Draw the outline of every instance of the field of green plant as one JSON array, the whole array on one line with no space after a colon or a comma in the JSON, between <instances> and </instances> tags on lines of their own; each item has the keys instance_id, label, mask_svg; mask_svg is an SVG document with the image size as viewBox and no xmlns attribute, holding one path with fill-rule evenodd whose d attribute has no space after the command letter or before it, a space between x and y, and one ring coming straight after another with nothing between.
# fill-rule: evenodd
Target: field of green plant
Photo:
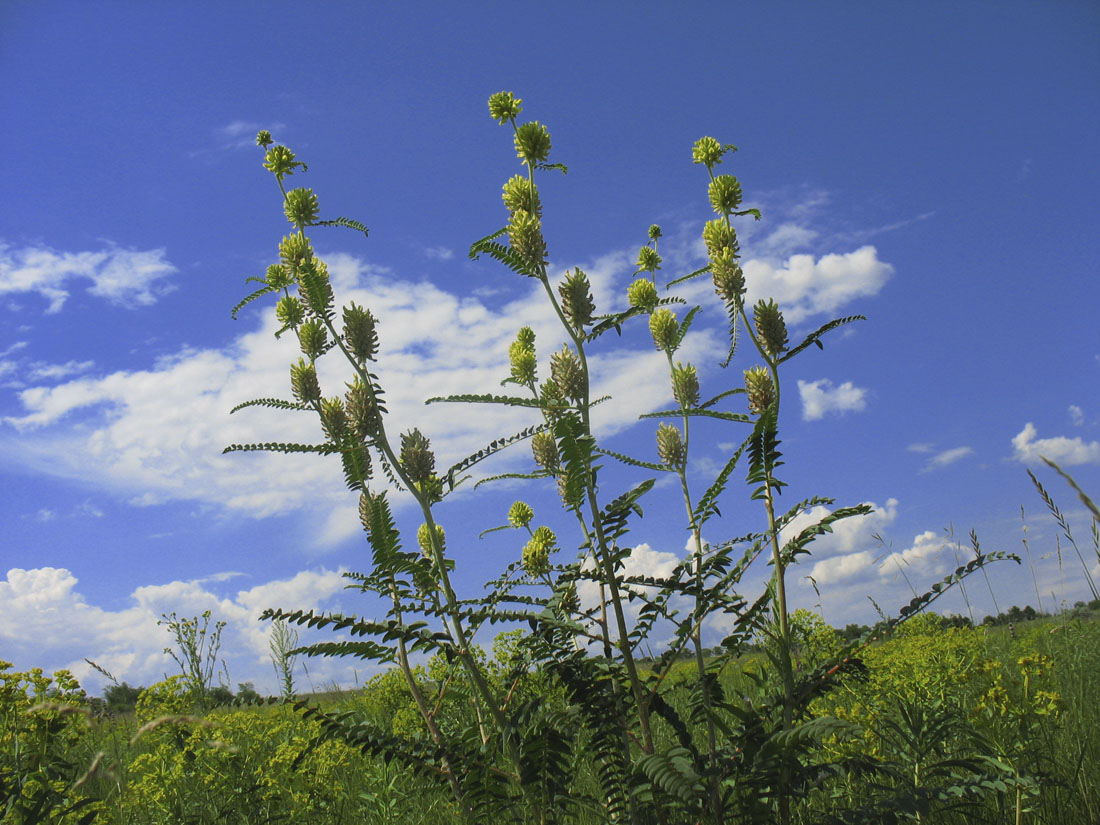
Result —
<instances>
[{"instance_id":1,"label":"field of green plant","mask_svg":"<svg viewBox=\"0 0 1100 825\"><path fill-rule=\"evenodd\" d=\"M502 186L507 223L472 244L469 252L539 285L559 322L564 345L540 361L532 328L519 328L502 369L504 395L482 386L432 402L513 407L530 413L530 426L493 441L447 469L437 467L429 436L416 429L394 434L376 364L385 351L383 329L369 308L350 303L338 309L327 269L305 231L367 228L346 216L323 220L314 191L286 186L306 166L264 130L256 136L291 228L257 289L234 308L271 296L281 335L296 336L302 355L289 367L289 398L258 398L238 405L316 416L321 442L307 445L266 441L228 446L226 452L314 453L338 457L370 548L365 570L346 574L350 588L382 598L386 613L374 618L315 613L308 605L271 606L272 648L283 696L265 703L243 685L235 705L215 682L221 624L202 617L164 616L181 674L140 691L115 683L103 714L68 673L15 672L0 662L0 807L4 823L481 823L680 825L732 823L1100 823L1100 711L1093 695L1100 678L1100 627L1088 605L1051 618L1020 611L977 628L927 611L942 595L992 564L1020 560L974 549L956 570L871 627L842 632L787 602L787 579L834 523L869 513L868 505L838 506L822 495L786 502L778 423L786 361L817 352L830 331L863 318L837 318L791 344L782 308L769 298L748 304L736 225L760 212L742 207L741 182L720 170L736 147L703 136L690 154L715 216L702 227L707 266L663 280L659 225L650 226L619 306L596 308L588 276L578 267L552 284L538 182L566 168L550 159L550 130L538 121L521 121L522 101L503 91L489 98L489 114L507 133L521 169ZM523 539L516 560L478 594L458 593L452 580L463 538L443 530L440 505L485 459L517 445L530 450L529 472L506 474L553 491L574 534L560 537L522 500L500 518ZM593 431L590 410L602 400L587 363L607 334L635 324L648 328L675 406L638 417L655 420L656 462L606 449ZM730 380L704 393L696 367L677 358L699 310L677 295L676 285L708 275L728 320ZM658 494L670 496L691 539L686 557L668 575L627 574L632 529ZM301 656L351 657L389 667L358 691L298 697L292 663ZM757 518L734 526L722 515L735 479L743 478ZM423 523L404 537L390 503L399 493ZM347 381L323 388L318 361L342 359ZM1092 515L1093 548L1100 559L1100 510L1066 477ZM298 646L298 627L335 631L334 640ZM692 460L719 469L705 489L693 488ZM1036 487L1070 543L1070 526L1036 478ZM726 635L718 648L703 647L703 628L721 625ZM751 586L745 573L767 565L765 586ZM700 420L734 434L712 439Z\"/></svg>"}]
</instances>

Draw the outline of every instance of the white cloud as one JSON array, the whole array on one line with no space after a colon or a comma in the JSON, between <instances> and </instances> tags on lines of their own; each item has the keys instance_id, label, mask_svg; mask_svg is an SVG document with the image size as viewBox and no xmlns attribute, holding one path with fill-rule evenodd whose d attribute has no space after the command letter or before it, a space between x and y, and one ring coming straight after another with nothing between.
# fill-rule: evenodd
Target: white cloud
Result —
<instances>
[{"instance_id":1,"label":"white cloud","mask_svg":"<svg viewBox=\"0 0 1100 825\"><path fill-rule=\"evenodd\" d=\"M449 248L441 246L429 247L424 250L425 256L431 259L443 261L450 260L454 257L454 252Z\"/></svg>"},{"instance_id":2,"label":"white cloud","mask_svg":"<svg viewBox=\"0 0 1100 825\"><path fill-rule=\"evenodd\" d=\"M1082 408L1077 405L1070 404L1068 408L1069 415L1074 426L1082 426L1084 422L1084 414Z\"/></svg>"},{"instance_id":3,"label":"white cloud","mask_svg":"<svg viewBox=\"0 0 1100 825\"><path fill-rule=\"evenodd\" d=\"M969 455L973 454L974 450L968 446L963 446L945 450L937 453L926 462L922 472L926 472L944 467L956 462Z\"/></svg>"},{"instance_id":4,"label":"white cloud","mask_svg":"<svg viewBox=\"0 0 1100 825\"><path fill-rule=\"evenodd\" d=\"M139 587L131 593L128 606L112 611L89 603L79 590L77 578L67 569L46 567L34 569L10 569L0 584L0 641L8 658L35 660L33 664L51 669L66 667L76 673L83 686L95 692L105 681L83 661L86 657L132 685L152 683L179 669L163 649L173 642L166 628L157 624L163 614L174 612L179 616L196 616L209 609L214 621L226 621L221 651L228 663L230 676L235 682L250 680L275 692L268 655L268 624L257 621L263 610L272 606L290 609L332 606L332 600L347 583L339 571L303 571L289 579L267 582L222 598L203 585L209 582L219 582L240 574L216 574L202 579ZM343 675L339 665L328 661L309 664L311 672L323 679Z\"/></svg>"},{"instance_id":5,"label":"white cloud","mask_svg":"<svg viewBox=\"0 0 1100 825\"><path fill-rule=\"evenodd\" d=\"M928 453L934 451L934 445L930 443L914 443L907 446L907 451L921 453Z\"/></svg>"},{"instance_id":6,"label":"white cloud","mask_svg":"<svg viewBox=\"0 0 1100 825\"><path fill-rule=\"evenodd\" d=\"M26 247L16 250L0 243L0 294L36 293L49 302L46 312L50 314L59 312L68 298L71 281L91 281L88 293L116 304L128 307L151 304L172 288L163 281L178 269L166 259L164 249L144 251L114 247L98 252L61 252L45 247Z\"/></svg>"},{"instance_id":7,"label":"white cloud","mask_svg":"<svg viewBox=\"0 0 1100 825\"><path fill-rule=\"evenodd\" d=\"M47 364L39 362L31 365L27 375L30 380L51 380L58 379L90 370L94 365L94 361L82 361L70 360L64 364Z\"/></svg>"},{"instance_id":8,"label":"white cloud","mask_svg":"<svg viewBox=\"0 0 1100 825\"><path fill-rule=\"evenodd\" d=\"M821 379L811 382L800 380L798 382L798 387L803 406L803 420L812 421L820 419L828 413L840 413L865 410L867 389L857 387L849 381L835 387L829 379Z\"/></svg>"},{"instance_id":9,"label":"white cloud","mask_svg":"<svg viewBox=\"0 0 1100 825\"><path fill-rule=\"evenodd\" d=\"M1028 421L1022 431L1013 438L1014 458L1018 461L1031 464L1040 462L1040 455L1064 466L1070 466L1093 463L1100 463L1100 442L1095 441L1086 443L1081 437L1069 438L1061 436L1041 439L1036 439L1037 429L1032 423Z\"/></svg>"}]
</instances>

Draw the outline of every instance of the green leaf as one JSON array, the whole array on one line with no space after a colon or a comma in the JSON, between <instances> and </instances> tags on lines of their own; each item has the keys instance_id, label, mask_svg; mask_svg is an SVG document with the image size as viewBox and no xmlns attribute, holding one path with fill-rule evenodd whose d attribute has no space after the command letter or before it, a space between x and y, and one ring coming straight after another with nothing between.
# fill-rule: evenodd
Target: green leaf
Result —
<instances>
[{"instance_id":1,"label":"green leaf","mask_svg":"<svg viewBox=\"0 0 1100 825\"><path fill-rule=\"evenodd\" d=\"M662 472L675 472L675 470L663 464L648 462L636 459L626 455L602 448L597 448L596 453L609 456L629 465Z\"/></svg>"},{"instance_id":2,"label":"green leaf","mask_svg":"<svg viewBox=\"0 0 1100 825\"><path fill-rule=\"evenodd\" d=\"M349 218L343 217L339 217L331 220L318 221L312 225L317 226L325 226L346 227L362 233L366 236L369 234L366 226L359 222Z\"/></svg>"},{"instance_id":3,"label":"green leaf","mask_svg":"<svg viewBox=\"0 0 1100 825\"><path fill-rule=\"evenodd\" d=\"M231 317L236 321L238 313L244 306L261 297L272 292L277 291L277 288L267 284L261 279L251 279L257 280L266 285L247 296L237 303L231 310Z\"/></svg>"},{"instance_id":4,"label":"green leaf","mask_svg":"<svg viewBox=\"0 0 1100 825\"><path fill-rule=\"evenodd\" d=\"M223 449L223 454L241 451L261 451L287 453L297 453L314 452L327 455L340 452L340 448L332 444L307 445L291 443L271 442L244 444L233 444Z\"/></svg>"},{"instance_id":5,"label":"green leaf","mask_svg":"<svg viewBox=\"0 0 1100 825\"><path fill-rule=\"evenodd\" d=\"M439 402L458 403L484 403L499 404L507 406L534 407L540 407L541 403L538 399L521 397L500 396L491 394L461 394L442 397L434 397L427 399L426 404Z\"/></svg>"},{"instance_id":6,"label":"green leaf","mask_svg":"<svg viewBox=\"0 0 1100 825\"><path fill-rule=\"evenodd\" d=\"M656 418L673 418L683 416L715 418L743 423L753 423L750 415L698 408L683 409L667 410L639 415L639 419Z\"/></svg>"},{"instance_id":7,"label":"green leaf","mask_svg":"<svg viewBox=\"0 0 1100 825\"><path fill-rule=\"evenodd\" d=\"M259 406L278 409L297 410L307 411L312 409L309 405L273 398L262 398L244 402L237 405L230 410L230 415L246 407Z\"/></svg>"},{"instance_id":8,"label":"green leaf","mask_svg":"<svg viewBox=\"0 0 1100 825\"><path fill-rule=\"evenodd\" d=\"M705 273L709 272L709 264L701 268L671 281L664 287L667 289L679 284L695 278Z\"/></svg>"},{"instance_id":9,"label":"green leaf","mask_svg":"<svg viewBox=\"0 0 1100 825\"><path fill-rule=\"evenodd\" d=\"M833 320L811 333L797 346L787 351L777 363L782 363L788 360L812 344L820 349L824 348L820 338L828 331L858 320L867 320L865 316L859 315L854 315Z\"/></svg>"}]
</instances>

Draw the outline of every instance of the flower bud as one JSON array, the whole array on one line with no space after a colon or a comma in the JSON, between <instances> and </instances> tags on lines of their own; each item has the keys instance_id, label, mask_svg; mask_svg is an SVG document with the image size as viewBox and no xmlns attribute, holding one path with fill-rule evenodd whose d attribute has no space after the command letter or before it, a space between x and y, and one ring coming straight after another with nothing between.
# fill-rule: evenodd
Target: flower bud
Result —
<instances>
[{"instance_id":1,"label":"flower bud","mask_svg":"<svg viewBox=\"0 0 1100 825\"><path fill-rule=\"evenodd\" d=\"M522 561L525 571L532 577L545 576L549 571L549 555L555 549L556 541L556 536L550 528L544 526L538 528L532 537L523 548Z\"/></svg>"},{"instance_id":2,"label":"flower bud","mask_svg":"<svg viewBox=\"0 0 1100 825\"><path fill-rule=\"evenodd\" d=\"M528 346L533 348L536 338L534 331L529 326L525 326L520 328L517 334L517 340Z\"/></svg>"},{"instance_id":3,"label":"flower bud","mask_svg":"<svg viewBox=\"0 0 1100 825\"><path fill-rule=\"evenodd\" d=\"M508 521L511 526L515 528L523 528L527 527L533 517L533 510L529 505L522 501L516 501L511 506L508 513Z\"/></svg>"},{"instance_id":4,"label":"flower bud","mask_svg":"<svg viewBox=\"0 0 1100 825\"><path fill-rule=\"evenodd\" d=\"M378 337L376 327L376 320L370 311L360 307L353 302L343 308L343 337L352 354L360 364L374 360L378 350Z\"/></svg>"},{"instance_id":5,"label":"flower bud","mask_svg":"<svg viewBox=\"0 0 1100 825\"><path fill-rule=\"evenodd\" d=\"M584 492L584 486L577 485L571 492L568 487L568 475L564 472L557 474L557 490L563 506L567 509L574 509L580 506L583 500Z\"/></svg>"},{"instance_id":6,"label":"flower bud","mask_svg":"<svg viewBox=\"0 0 1100 825\"><path fill-rule=\"evenodd\" d=\"M518 157L530 167L547 160L551 146L551 142L548 130L538 120L518 126L514 136L514 143Z\"/></svg>"},{"instance_id":7,"label":"flower bud","mask_svg":"<svg viewBox=\"0 0 1100 825\"><path fill-rule=\"evenodd\" d=\"M347 434L347 418L344 406L339 397L322 399L320 413L322 427L329 440L334 443L340 444Z\"/></svg>"},{"instance_id":8,"label":"flower bud","mask_svg":"<svg viewBox=\"0 0 1100 825\"><path fill-rule=\"evenodd\" d=\"M303 164L295 160L295 155L288 147L281 145L275 145L267 149L263 166L271 172L281 181L285 176L293 174L293 168Z\"/></svg>"},{"instance_id":9,"label":"flower bud","mask_svg":"<svg viewBox=\"0 0 1100 825\"><path fill-rule=\"evenodd\" d=\"M649 227L648 232L648 236L651 241L655 241L662 237L662 234L660 226L656 224L654 224Z\"/></svg>"},{"instance_id":10,"label":"flower bud","mask_svg":"<svg viewBox=\"0 0 1100 825\"><path fill-rule=\"evenodd\" d=\"M570 583L567 588L563 591L559 605L561 614L565 616L575 613L580 610L580 602L575 583Z\"/></svg>"},{"instance_id":11,"label":"flower bud","mask_svg":"<svg viewBox=\"0 0 1100 825\"><path fill-rule=\"evenodd\" d=\"M316 219L319 213L318 199L311 189L297 188L287 192L284 202L284 213L291 224L299 228L311 225Z\"/></svg>"},{"instance_id":12,"label":"flower bud","mask_svg":"<svg viewBox=\"0 0 1100 825\"><path fill-rule=\"evenodd\" d=\"M732 250L726 249L711 258L709 266L716 292L722 299L728 303L739 301L746 289L746 285L743 271L734 258Z\"/></svg>"},{"instance_id":13,"label":"flower bud","mask_svg":"<svg viewBox=\"0 0 1100 825\"><path fill-rule=\"evenodd\" d=\"M293 296L285 295L279 301L276 306L276 316L280 323L285 327L296 327L301 323L304 316L304 310L300 302Z\"/></svg>"},{"instance_id":14,"label":"flower bud","mask_svg":"<svg viewBox=\"0 0 1100 825\"><path fill-rule=\"evenodd\" d=\"M627 299L631 306L647 309L653 308L656 304L658 300L658 294L655 286L652 281L647 278L635 279L628 287L627 294Z\"/></svg>"},{"instance_id":15,"label":"flower bud","mask_svg":"<svg viewBox=\"0 0 1100 825\"><path fill-rule=\"evenodd\" d=\"M294 281L293 277L286 267L279 264L273 264L267 267L265 281L267 284L275 289L284 289L290 286Z\"/></svg>"},{"instance_id":16,"label":"flower bud","mask_svg":"<svg viewBox=\"0 0 1100 825\"><path fill-rule=\"evenodd\" d=\"M708 189L709 200L714 210L720 215L727 215L738 208L741 203L742 195L740 183L733 175L721 175L712 180Z\"/></svg>"},{"instance_id":17,"label":"flower bud","mask_svg":"<svg viewBox=\"0 0 1100 825\"><path fill-rule=\"evenodd\" d=\"M311 360L316 359L325 352L327 344L327 331L322 322L316 319L310 319L301 324L297 330L301 350Z\"/></svg>"},{"instance_id":18,"label":"flower bud","mask_svg":"<svg viewBox=\"0 0 1100 825\"><path fill-rule=\"evenodd\" d=\"M512 93L506 91L493 94L489 99L488 105L491 117L502 125L520 114L521 110L522 99L514 97Z\"/></svg>"},{"instance_id":19,"label":"flower bud","mask_svg":"<svg viewBox=\"0 0 1100 825\"><path fill-rule=\"evenodd\" d=\"M349 388L345 396L345 407L349 422L358 437L363 440L372 439L379 434L381 426L381 417L376 404L372 400L365 384L357 377L351 384L345 385Z\"/></svg>"},{"instance_id":20,"label":"flower bud","mask_svg":"<svg viewBox=\"0 0 1100 825\"><path fill-rule=\"evenodd\" d=\"M400 461L406 473L414 484L424 483L432 479L435 467L435 458L430 448L430 441L416 428L407 433L401 435Z\"/></svg>"},{"instance_id":21,"label":"flower bud","mask_svg":"<svg viewBox=\"0 0 1100 825\"><path fill-rule=\"evenodd\" d=\"M259 130L256 137L256 142L258 146L265 148L271 145L273 141L270 131L266 130Z\"/></svg>"},{"instance_id":22,"label":"flower bud","mask_svg":"<svg viewBox=\"0 0 1100 825\"><path fill-rule=\"evenodd\" d=\"M656 348L668 352L674 351L679 329L679 324L673 312L664 308L658 308L650 315L649 326Z\"/></svg>"},{"instance_id":23,"label":"flower bud","mask_svg":"<svg viewBox=\"0 0 1100 825\"><path fill-rule=\"evenodd\" d=\"M732 251L735 257L739 252L739 245L735 231L723 217L705 223L703 231L703 239L709 256L713 257L728 249Z\"/></svg>"},{"instance_id":24,"label":"flower bud","mask_svg":"<svg viewBox=\"0 0 1100 825\"><path fill-rule=\"evenodd\" d=\"M518 210L524 210L540 218L542 214L542 207L537 188L528 177L516 174L504 185L502 198L510 214Z\"/></svg>"},{"instance_id":25,"label":"flower bud","mask_svg":"<svg viewBox=\"0 0 1100 825\"><path fill-rule=\"evenodd\" d=\"M511 369L511 378L518 383L527 386L536 381L537 361L535 350L520 340L516 340L509 346L509 357Z\"/></svg>"},{"instance_id":26,"label":"flower bud","mask_svg":"<svg viewBox=\"0 0 1100 825\"><path fill-rule=\"evenodd\" d=\"M280 259L287 268L292 277L296 277L299 267L307 261L312 260L313 253L309 239L299 234L293 234L282 239L279 248Z\"/></svg>"},{"instance_id":27,"label":"flower bud","mask_svg":"<svg viewBox=\"0 0 1100 825\"><path fill-rule=\"evenodd\" d=\"M717 140L711 137L703 137L696 141L693 147L692 153L693 163L698 164L703 164L709 169L721 163L721 158L726 150Z\"/></svg>"},{"instance_id":28,"label":"flower bud","mask_svg":"<svg viewBox=\"0 0 1100 825\"><path fill-rule=\"evenodd\" d=\"M765 301L761 298L753 308L754 325L759 339L768 355L774 359L787 348L788 338L785 324L782 313L777 304L772 300Z\"/></svg>"},{"instance_id":29,"label":"flower bud","mask_svg":"<svg viewBox=\"0 0 1100 825\"><path fill-rule=\"evenodd\" d=\"M559 286L559 294L562 300L562 309L567 318L578 331L591 322L595 309L587 275L580 268L576 268Z\"/></svg>"},{"instance_id":30,"label":"flower bud","mask_svg":"<svg viewBox=\"0 0 1100 825\"><path fill-rule=\"evenodd\" d=\"M425 557L431 558L432 554L432 550L431 533L427 524L423 522L418 529L417 534L417 539L418 545ZM438 547L441 551L445 550L445 531L438 523L434 525Z\"/></svg>"},{"instance_id":31,"label":"flower bud","mask_svg":"<svg viewBox=\"0 0 1100 825\"><path fill-rule=\"evenodd\" d=\"M320 399L321 393L316 372L312 363L308 363L300 358L297 363L291 365L291 386L294 397L299 401L305 403L313 403Z\"/></svg>"},{"instance_id":32,"label":"flower bud","mask_svg":"<svg viewBox=\"0 0 1100 825\"><path fill-rule=\"evenodd\" d=\"M743 372L744 373L750 413L758 415L762 413L775 401L775 391L771 376L767 368L759 365Z\"/></svg>"},{"instance_id":33,"label":"flower bud","mask_svg":"<svg viewBox=\"0 0 1100 825\"><path fill-rule=\"evenodd\" d=\"M542 268L546 263L546 246L541 227L541 223L538 217L524 210L518 210L513 213L508 226L508 236L511 247L522 259L536 268Z\"/></svg>"},{"instance_id":34,"label":"flower bud","mask_svg":"<svg viewBox=\"0 0 1100 825\"><path fill-rule=\"evenodd\" d=\"M559 464L559 455L556 443L552 434L547 431L540 431L532 437L532 449L533 457L537 465L543 469L552 471L556 470Z\"/></svg>"},{"instance_id":35,"label":"flower bud","mask_svg":"<svg viewBox=\"0 0 1100 825\"><path fill-rule=\"evenodd\" d=\"M672 380L675 398L682 408L693 408L699 403L699 383L695 366L690 364L684 365L678 362L672 371Z\"/></svg>"},{"instance_id":36,"label":"flower bud","mask_svg":"<svg viewBox=\"0 0 1100 825\"><path fill-rule=\"evenodd\" d=\"M676 426L661 423L658 428L656 436L658 456L665 465L674 468L682 468L686 457L681 433Z\"/></svg>"},{"instance_id":37,"label":"flower bud","mask_svg":"<svg viewBox=\"0 0 1100 825\"><path fill-rule=\"evenodd\" d=\"M584 396L586 388L584 374L578 357L567 345L563 345L563 349L551 355L550 364L551 378L566 398L579 402Z\"/></svg>"},{"instance_id":38,"label":"flower bud","mask_svg":"<svg viewBox=\"0 0 1100 825\"><path fill-rule=\"evenodd\" d=\"M640 248L636 264L637 270L642 271L654 272L661 267L662 258L652 247L645 245Z\"/></svg>"},{"instance_id":39,"label":"flower bud","mask_svg":"<svg viewBox=\"0 0 1100 825\"><path fill-rule=\"evenodd\" d=\"M298 275L299 295L302 299L304 304L311 314L318 318L331 318L331 308L333 301L333 292L329 280L327 266L324 262L316 259L310 259L302 263L298 269Z\"/></svg>"}]
</instances>

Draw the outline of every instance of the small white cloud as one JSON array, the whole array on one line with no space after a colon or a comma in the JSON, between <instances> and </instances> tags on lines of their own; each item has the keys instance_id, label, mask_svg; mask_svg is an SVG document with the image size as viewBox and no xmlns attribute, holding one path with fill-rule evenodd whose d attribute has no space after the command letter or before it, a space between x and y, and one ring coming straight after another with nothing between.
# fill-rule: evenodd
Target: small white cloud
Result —
<instances>
[{"instance_id":1,"label":"small white cloud","mask_svg":"<svg viewBox=\"0 0 1100 825\"><path fill-rule=\"evenodd\" d=\"M164 249L144 251L114 247L98 252L59 252L47 247L26 247L14 250L0 243L0 294L36 293L49 302L46 312L50 314L59 312L70 295L69 289L72 282L81 280L90 281L89 293L115 304L128 307L151 304L172 288L163 281L178 269L166 259Z\"/></svg>"},{"instance_id":2,"label":"small white cloud","mask_svg":"<svg viewBox=\"0 0 1100 825\"><path fill-rule=\"evenodd\" d=\"M454 253L451 249L441 246L429 247L424 250L424 254L430 259L443 261L450 260L454 257Z\"/></svg>"},{"instance_id":3,"label":"small white cloud","mask_svg":"<svg viewBox=\"0 0 1100 825\"><path fill-rule=\"evenodd\" d=\"M1100 463L1100 442L1095 441L1087 443L1080 437L1070 438L1060 436L1036 440L1037 430L1032 423L1028 422L1022 431L1012 439L1015 459L1023 463L1033 464L1040 462L1040 457L1044 457L1064 466L1071 466L1083 464Z\"/></svg>"},{"instance_id":4,"label":"small white cloud","mask_svg":"<svg viewBox=\"0 0 1100 825\"><path fill-rule=\"evenodd\" d=\"M1069 415L1074 426L1082 426L1084 422L1084 414L1082 408L1077 405L1071 405L1068 408Z\"/></svg>"},{"instance_id":5,"label":"small white cloud","mask_svg":"<svg viewBox=\"0 0 1100 825\"><path fill-rule=\"evenodd\" d=\"M928 453L934 451L934 444L928 443L914 443L907 446L907 451L921 453Z\"/></svg>"},{"instance_id":6,"label":"small white cloud","mask_svg":"<svg viewBox=\"0 0 1100 825\"><path fill-rule=\"evenodd\" d=\"M93 360L79 362L74 360L70 360L64 364L54 364L36 363L31 366L27 374L29 380L55 380L90 370L95 365Z\"/></svg>"},{"instance_id":7,"label":"small white cloud","mask_svg":"<svg viewBox=\"0 0 1100 825\"><path fill-rule=\"evenodd\" d=\"M968 446L963 446L942 451L933 456L925 465L922 472L927 472L947 466L973 453L973 449Z\"/></svg>"},{"instance_id":8,"label":"small white cloud","mask_svg":"<svg viewBox=\"0 0 1100 825\"><path fill-rule=\"evenodd\" d=\"M820 379L812 382L798 380L798 386L803 406L803 420L810 421L821 419L827 413L843 413L853 411L863 411L866 406L866 389L857 387L849 381L835 387L829 379Z\"/></svg>"},{"instance_id":9,"label":"small white cloud","mask_svg":"<svg viewBox=\"0 0 1100 825\"><path fill-rule=\"evenodd\" d=\"M259 123L241 119L233 121L214 130L214 134L220 142L219 149L224 150L230 150L256 147L255 139L258 132L263 128L276 134L286 128L285 124L278 122L265 125ZM204 152L190 152L193 157Z\"/></svg>"},{"instance_id":10,"label":"small white cloud","mask_svg":"<svg viewBox=\"0 0 1100 825\"><path fill-rule=\"evenodd\" d=\"M41 508L34 514L34 520L45 523L57 519L57 512L47 508Z\"/></svg>"}]
</instances>

